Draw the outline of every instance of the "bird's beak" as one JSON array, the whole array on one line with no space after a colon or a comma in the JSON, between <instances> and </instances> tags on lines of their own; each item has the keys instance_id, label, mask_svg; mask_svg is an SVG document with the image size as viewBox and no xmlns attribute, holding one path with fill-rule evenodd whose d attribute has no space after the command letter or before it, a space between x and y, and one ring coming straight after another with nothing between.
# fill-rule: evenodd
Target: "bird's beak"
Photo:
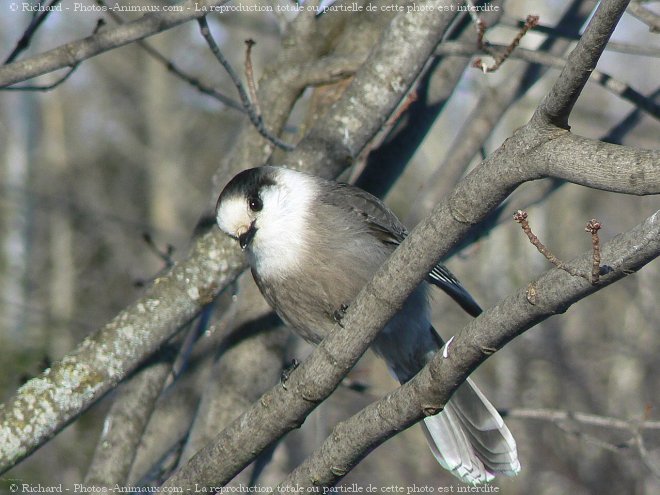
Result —
<instances>
[{"instance_id":1,"label":"bird's beak","mask_svg":"<svg viewBox=\"0 0 660 495\"><path fill-rule=\"evenodd\" d=\"M256 225L256 220L250 224L249 228L238 236L239 244L242 250L244 250L249 246L253 239L256 233L257 229Z\"/></svg>"}]
</instances>

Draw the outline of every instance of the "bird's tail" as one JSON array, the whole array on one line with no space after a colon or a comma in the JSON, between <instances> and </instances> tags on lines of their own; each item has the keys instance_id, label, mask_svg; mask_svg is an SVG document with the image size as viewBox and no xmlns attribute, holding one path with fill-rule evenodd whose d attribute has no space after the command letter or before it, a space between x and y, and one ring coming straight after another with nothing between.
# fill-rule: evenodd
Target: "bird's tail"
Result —
<instances>
[{"instance_id":1,"label":"bird's tail","mask_svg":"<svg viewBox=\"0 0 660 495\"><path fill-rule=\"evenodd\" d=\"M422 425L431 449L438 462L445 468L466 483L476 484L490 481L497 474L511 476L517 474L520 469L517 453L516 442L499 413L472 381L468 378L455 392L445 407L439 414L425 418ZM441 348L442 342L433 329L427 326L424 330L408 327L408 332L383 330L373 345L374 350L385 359L393 375L402 383L407 382L420 370L437 349Z\"/></svg>"},{"instance_id":2,"label":"bird's tail","mask_svg":"<svg viewBox=\"0 0 660 495\"><path fill-rule=\"evenodd\" d=\"M509 476L516 475L520 469L515 440L500 415L469 378L456 391L444 409L439 414L425 418L422 425L431 449L438 462L446 469L466 483L478 484L490 481L498 474Z\"/></svg>"},{"instance_id":3,"label":"bird's tail","mask_svg":"<svg viewBox=\"0 0 660 495\"><path fill-rule=\"evenodd\" d=\"M455 392L440 414L424 418L423 427L433 453L441 465L465 482L473 484L483 483L491 480L498 474L511 476L517 474L520 469L515 441L499 413L469 378ZM374 351L384 359L393 375L403 384L413 378L443 345L443 341L428 322L428 303L425 289L422 284L409 298L404 307L381 332L372 345Z\"/></svg>"}]
</instances>

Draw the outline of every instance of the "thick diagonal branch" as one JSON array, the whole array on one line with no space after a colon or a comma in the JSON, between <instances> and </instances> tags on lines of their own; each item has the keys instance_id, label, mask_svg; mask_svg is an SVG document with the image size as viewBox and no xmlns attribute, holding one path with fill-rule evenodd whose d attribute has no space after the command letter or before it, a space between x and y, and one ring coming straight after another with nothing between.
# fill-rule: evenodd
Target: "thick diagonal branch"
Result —
<instances>
[{"instance_id":1,"label":"thick diagonal branch","mask_svg":"<svg viewBox=\"0 0 660 495\"><path fill-rule=\"evenodd\" d=\"M155 283L140 300L127 308L44 374L26 384L5 404L0 406L0 472L4 472L45 442L117 384L199 312L203 305L231 282L245 267L244 257L235 243L216 230L197 241L189 258ZM361 70L354 82L357 88L342 97L342 107L347 113L357 106L368 108L374 113L361 113L361 119L369 122L370 132L361 132L351 139L356 149L363 147L402 97L432 52L452 16L441 16L441 21L429 24L429 16L422 13L416 16L410 15L389 27L381 42L381 48L371 54L367 70ZM322 146L311 154L293 152L300 160L301 168L331 177L335 176L348 164L343 157ZM408 56L415 53L414 64L406 60L406 79L396 79L397 84L387 84L387 99L381 94L370 93L367 106L359 104L359 87L377 87L382 83L384 75L381 71L401 62L400 57L390 58L399 49ZM319 122L319 128L304 139L305 150L315 150L314 143L319 143L318 134L325 128L324 142L341 143L344 135L341 115L335 111L328 114ZM127 33L155 33L153 23L164 22L160 17L145 17L135 23L129 23L110 31L128 42ZM294 21L292 34L316 26L313 15L302 14ZM246 164L238 153L230 167L237 171ZM260 92L282 80L274 74L269 85L260 85ZM173 16L166 19L182 22L183 18ZM437 41L428 42L425 37L433 35ZM419 55L422 44L427 52ZM451 2L431 2L443 5Z\"/></svg>"},{"instance_id":2,"label":"thick diagonal branch","mask_svg":"<svg viewBox=\"0 0 660 495\"><path fill-rule=\"evenodd\" d=\"M379 43L361 68L341 99L330 109L325 117L318 121L292 153L287 156L287 165L300 169L311 163L311 170L327 177L336 177L362 150L381 128L418 76L454 17L443 9L452 7L452 1L428 0L420 4L420 11L397 15L382 36ZM441 12L437 15L428 15L428 12Z\"/></svg>"},{"instance_id":3,"label":"thick diagonal branch","mask_svg":"<svg viewBox=\"0 0 660 495\"><path fill-rule=\"evenodd\" d=\"M597 286L571 276L562 270L552 269L530 284L534 286L536 293L535 304L530 303L526 289L521 289L485 312L469 324L453 339L445 358L441 352L412 380L377 402L370 405L349 419L337 425L322 446L309 457L280 484L280 490L285 493L293 486L325 486L335 484L363 458L376 447L399 432L424 418L425 412L441 410L459 385L492 354L514 338L552 315L565 312L571 305L610 284L636 271L660 255L660 210L630 231L616 237L603 247L604 262L614 267ZM572 267L586 271L591 263L592 253L589 252L566 264Z\"/></svg>"},{"instance_id":4,"label":"thick diagonal branch","mask_svg":"<svg viewBox=\"0 0 660 495\"><path fill-rule=\"evenodd\" d=\"M188 487L201 486L219 486L228 481L270 443L301 423L308 414L335 389L338 383L366 350L379 331L401 306L410 292L420 283L435 264L473 225L481 220L523 182L554 176L553 162L544 162L539 166L539 154L552 149L553 143L570 133L534 118L460 183L451 196L435 208L432 214L421 222L353 302L340 327L320 344L309 359L292 374L285 390L278 387L267 393L167 482L168 486ZM619 147L613 154L619 154L608 166L608 174L616 174L614 167L623 160L653 168L653 154L645 151ZM324 153L325 146L305 154L305 146L299 145L293 155L301 160L291 165L310 164L338 167L338 158ZM597 171L602 165L591 160L581 169L582 177L597 176L592 185L610 187L609 175L598 175ZM361 115L352 115L344 122L351 130ZM578 58L569 58L567 68L582 61ZM350 150L352 138L350 134L344 142ZM243 447L248 444L252 446L249 452ZM344 97L354 97L349 90ZM332 138L341 132L331 132ZM333 110L328 116L335 118ZM334 109L342 107L341 101ZM370 101L360 105L369 106Z\"/></svg>"},{"instance_id":5,"label":"thick diagonal branch","mask_svg":"<svg viewBox=\"0 0 660 495\"><path fill-rule=\"evenodd\" d=\"M8 469L51 437L112 388L197 314L199 310L213 298L219 287L225 287L245 268L243 255L235 248L234 243L217 230L202 237L197 243L189 258L174 267L168 276L157 280L141 299L121 312L109 323L87 338L73 351L38 377L25 383L7 403L0 405L0 473Z\"/></svg>"}]
</instances>

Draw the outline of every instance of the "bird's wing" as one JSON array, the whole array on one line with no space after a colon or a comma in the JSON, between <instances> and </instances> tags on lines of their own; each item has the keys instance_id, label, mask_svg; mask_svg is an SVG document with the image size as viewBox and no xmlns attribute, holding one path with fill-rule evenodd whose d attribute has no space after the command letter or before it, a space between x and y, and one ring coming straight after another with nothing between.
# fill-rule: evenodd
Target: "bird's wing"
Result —
<instances>
[{"instance_id":1,"label":"bird's wing","mask_svg":"<svg viewBox=\"0 0 660 495\"><path fill-rule=\"evenodd\" d=\"M381 200L361 189L344 183L339 183L329 190L324 200L328 203L338 207L360 217L374 236L384 243L398 245L407 235L406 229L396 216Z\"/></svg>"},{"instance_id":2,"label":"bird's wing","mask_svg":"<svg viewBox=\"0 0 660 495\"><path fill-rule=\"evenodd\" d=\"M479 305L470 294L462 285L458 279L454 276L448 268L439 262L430 272L426 278L428 282L440 288L459 304L467 313L474 317L478 316L483 311Z\"/></svg>"},{"instance_id":3,"label":"bird's wing","mask_svg":"<svg viewBox=\"0 0 660 495\"><path fill-rule=\"evenodd\" d=\"M395 245L400 244L408 234L407 230L392 211L379 199L363 190L350 185L341 183L330 189L324 200L331 204L359 216L367 225L373 235L384 243ZM426 277L426 281L440 288L459 304L467 313L475 317L483 311L479 305L448 268L439 262Z\"/></svg>"}]
</instances>

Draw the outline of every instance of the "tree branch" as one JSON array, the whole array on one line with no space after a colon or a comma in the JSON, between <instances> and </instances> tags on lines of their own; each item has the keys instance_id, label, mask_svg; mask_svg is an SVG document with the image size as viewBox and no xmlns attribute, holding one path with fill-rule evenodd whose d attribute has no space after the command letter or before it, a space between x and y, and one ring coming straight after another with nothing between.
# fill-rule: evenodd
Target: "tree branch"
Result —
<instances>
[{"instance_id":1,"label":"tree branch","mask_svg":"<svg viewBox=\"0 0 660 495\"><path fill-rule=\"evenodd\" d=\"M333 83L347 78L354 75L363 63L365 58L359 54L352 55L331 55L322 57L303 66L294 68L297 77L302 85L307 86L319 86Z\"/></svg>"},{"instance_id":2,"label":"tree branch","mask_svg":"<svg viewBox=\"0 0 660 495\"><path fill-rule=\"evenodd\" d=\"M614 41L610 41L605 49L608 51L614 51L628 54L655 57L660 56L660 50L654 46L644 46ZM569 32L559 25L555 26L547 26L540 24L533 28L533 31L544 34L550 37L557 38L564 38L570 40L578 41L581 37L580 32ZM511 27L518 30L524 26L525 21L515 19L505 14L502 19L501 25Z\"/></svg>"},{"instance_id":3,"label":"tree branch","mask_svg":"<svg viewBox=\"0 0 660 495\"><path fill-rule=\"evenodd\" d=\"M656 33L660 32L660 16L651 11L647 9L638 1L633 1L628 7L628 12L636 18L648 26L650 32Z\"/></svg>"},{"instance_id":4,"label":"tree branch","mask_svg":"<svg viewBox=\"0 0 660 495\"><path fill-rule=\"evenodd\" d=\"M660 430L660 421L644 420L627 420L585 413L550 409L510 409L502 412L502 418L530 419L548 421L554 423L569 421L577 422L581 424L600 427L609 429L613 428L627 430L631 432L648 429L653 430Z\"/></svg>"},{"instance_id":5,"label":"tree branch","mask_svg":"<svg viewBox=\"0 0 660 495\"><path fill-rule=\"evenodd\" d=\"M440 257L465 233L471 224L479 221L524 180L515 173L519 166L509 158L509 151L518 148L511 143L515 135L493 158L485 162L460 183L453 195L435 208L432 214L421 222L381 268L352 304L342 322L317 348L308 359L289 377L286 390L276 387L266 394L177 473L167 481L166 486L188 487L201 486L220 486L230 479L260 451L288 431L300 425L308 413L332 392L343 377L365 351L378 332L401 306L410 292L418 285ZM658 254L658 216L654 216L644 227L647 235L644 246L651 245L653 256ZM543 319L557 311L553 305L549 310L543 301L537 299L532 314ZM579 294L589 294L601 287L586 283L586 290L582 279L566 282L570 287L579 282ZM612 261L611 266L621 277L624 270L630 269L629 260L622 258ZM545 294L546 286L544 282L535 288L536 294ZM606 280L615 280L615 274L610 279L602 278L600 283L607 284ZM639 245L632 245L633 251L641 249ZM243 448L249 441L250 451ZM610 257L612 252L608 250L604 256ZM529 180L537 178L531 173Z\"/></svg>"},{"instance_id":6,"label":"tree branch","mask_svg":"<svg viewBox=\"0 0 660 495\"><path fill-rule=\"evenodd\" d=\"M104 30L80 40L68 43L38 55L0 67L0 88L66 67L71 67L87 59L104 52L150 36L195 18L205 15L204 7L221 6L230 0L188 0L182 4L181 12L161 12L149 13L136 20L111 29Z\"/></svg>"},{"instance_id":7,"label":"tree branch","mask_svg":"<svg viewBox=\"0 0 660 495\"><path fill-rule=\"evenodd\" d=\"M153 46L144 40L140 40L136 42L147 54L160 63L171 73L199 91L217 100L224 105L235 110L245 113L245 109L240 103L218 91L214 88L203 83L197 78L185 72ZM125 22L120 15L112 10L107 10L107 14L118 24L123 25ZM105 6L105 0L96 0L99 5Z\"/></svg>"},{"instance_id":8,"label":"tree branch","mask_svg":"<svg viewBox=\"0 0 660 495\"><path fill-rule=\"evenodd\" d=\"M244 87L240 78L227 59L223 55L210 30L205 16L197 18L201 33L215 57L229 75L238 91L241 101L250 120L255 127L262 136L275 145L285 150L290 151L295 147L280 140L277 136L273 135L266 127L262 117L258 110L258 106L256 101L251 101Z\"/></svg>"},{"instance_id":9,"label":"tree branch","mask_svg":"<svg viewBox=\"0 0 660 495\"><path fill-rule=\"evenodd\" d=\"M212 299L219 289L231 282L245 267L243 255L231 240L214 229L197 242L189 258L175 266L167 277L159 278L140 300L121 312L108 324L83 341L77 348L37 378L29 381L18 390L14 397L0 407L0 473L4 472L45 442L112 388L197 314L200 309Z\"/></svg>"},{"instance_id":10,"label":"tree branch","mask_svg":"<svg viewBox=\"0 0 660 495\"><path fill-rule=\"evenodd\" d=\"M636 195L660 194L660 150L648 150L606 143L565 132L533 152L534 158L540 160L535 164L543 170L544 175L566 180L570 182L605 191Z\"/></svg>"},{"instance_id":11,"label":"tree branch","mask_svg":"<svg viewBox=\"0 0 660 495\"><path fill-rule=\"evenodd\" d=\"M24 32L9 56L5 59L4 64L8 64L14 61L24 50L28 48L31 42L32 38L43 23L52 10L61 0L51 0L50 2L42 12L35 13L30 23Z\"/></svg>"},{"instance_id":12,"label":"tree branch","mask_svg":"<svg viewBox=\"0 0 660 495\"><path fill-rule=\"evenodd\" d=\"M283 366L285 343L289 338L289 334L263 298L248 272L239 278L237 293L239 297L232 318L226 323L227 333L231 333L229 341L224 339L222 356L215 361L210 376L213 378L206 383L196 417L182 454L182 462L186 461L200 449L219 431L223 429L245 409L278 381Z\"/></svg>"},{"instance_id":13,"label":"tree branch","mask_svg":"<svg viewBox=\"0 0 660 495\"><path fill-rule=\"evenodd\" d=\"M577 412L546 409L513 409L502 412L502 416L507 418L528 419L539 420L553 423L559 428L568 433L589 441L616 453L627 452L632 446L636 447L642 462L656 477L660 477L660 470L645 447L643 435L643 430L660 430L660 421L643 420L626 420ZM576 424L602 428L609 430L615 429L628 431L633 436L628 442L613 445L592 435L588 435L575 427L569 427Z\"/></svg>"},{"instance_id":14,"label":"tree branch","mask_svg":"<svg viewBox=\"0 0 660 495\"><path fill-rule=\"evenodd\" d=\"M235 306L232 302L234 297L234 283L213 302L213 313L225 310L219 319L214 319L213 330L210 335L201 335L198 345L193 346L186 358L185 372L177 374L175 379L160 396L146 429L140 441L140 445L127 482L135 487L162 483L176 468L199 410L201 390L199 384L206 380L218 348L227 336L227 323L233 320ZM201 320L203 315L191 322L197 328L193 331L199 335L205 325Z\"/></svg>"},{"instance_id":15,"label":"tree branch","mask_svg":"<svg viewBox=\"0 0 660 495\"><path fill-rule=\"evenodd\" d=\"M339 173L364 147L376 134L407 92L417 77L456 14L442 12L443 7L450 7L451 1L428 0L420 4L420 11L397 15L382 36L380 41L339 101L330 109L322 120L318 121L287 159L287 166L300 169L305 164L313 164L311 170L326 177L337 177ZM441 12L437 15L427 15L430 11Z\"/></svg>"},{"instance_id":16,"label":"tree branch","mask_svg":"<svg viewBox=\"0 0 660 495\"><path fill-rule=\"evenodd\" d=\"M597 84L619 97L630 102L641 110L655 118L660 120L660 106L651 98L644 95L634 88L604 72L594 69L591 74L590 82ZM564 58L538 50L532 50L519 47L511 54L510 58L522 60L535 64L539 64L559 68L563 68L567 62ZM474 55L480 52L475 47L465 43L457 42L445 42L440 45L436 51L437 54L450 55ZM504 48L500 45L491 45L497 48Z\"/></svg>"},{"instance_id":17,"label":"tree branch","mask_svg":"<svg viewBox=\"0 0 660 495\"><path fill-rule=\"evenodd\" d=\"M124 311L40 377L27 383L5 404L0 406L0 473L7 470L50 438L131 372L142 361L157 349L221 290L245 269L244 255L235 243L215 229L196 242L189 258L157 281L144 297ZM286 46L280 57L306 62L306 57L314 57L323 47L316 35L324 25L316 22L313 15L305 12L294 20L284 42ZM283 97L282 79L275 72L259 88L261 101L276 102L275 107L292 104L301 88L295 87L287 99ZM239 170L249 164L243 161L242 147L263 151L263 147L252 140L239 142L232 155L230 169ZM287 39L306 33L316 38L305 46L305 57L296 57L300 48L293 44L287 44ZM290 110L289 107L279 118L283 123ZM412 46L414 42L406 39L407 44ZM132 22L119 28L129 28ZM346 165L342 162L336 169ZM23 422L25 416L31 419Z\"/></svg>"},{"instance_id":18,"label":"tree branch","mask_svg":"<svg viewBox=\"0 0 660 495\"><path fill-rule=\"evenodd\" d=\"M523 182L549 176L554 169L548 164L538 168L538 148L549 149L558 138L569 133L533 118L528 125L521 129L458 185L451 196L433 210L432 214L419 224L356 298L339 327L318 346L309 359L290 375L286 390L277 387L266 394L177 473L167 481L166 486L188 487L201 486L219 486L225 483L273 441L300 424L309 413L334 390L338 383L365 351L377 333L401 306L410 292L420 283L435 264L470 228L481 220ZM301 152L302 142L292 154L301 159L295 165L305 164L314 167L326 163L328 168L338 166L338 162L324 153L325 148L308 154ZM638 156L649 167L653 166L653 156L642 150L624 149L625 157ZM596 174L602 163L580 162L584 176ZM334 112L348 98L353 96L350 89L325 117L334 118ZM567 67L570 74L573 64L581 63L580 57L569 57ZM361 117L352 115L344 122L349 127ZM359 87L363 82L354 81L351 87ZM372 57L357 75L363 74ZM618 161L613 160L609 173ZM398 25L395 21L391 27L396 30ZM352 143L350 135L344 143ZM250 444L250 452L243 447ZM389 39L386 33L382 42ZM365 105L372 103L368 97Z\"/></svg>"},{"instance_id":19,"label":"tree branch","mask_svg":"<svg viewBox=\"0 0 660 495\"><path fill-rule=\"evenodd\" d=\"M639 124L642 119L642 111L637 107L635 107L616 124L611 127L607 133L600 138L604 142L616 144L622 144L625 137L629 133ZM657 105L660 101L660 88L656 88L648 97L648 99Z\"/></svg>"},{"instance_id":20,"label":"tree branch","mask_svg":"<svg viewBox=\"0 0 660 495\"><path fill-rule=\"evenodd\" d=\"M158 361L148 363L121 387L104 421L104 427L96 447L93 458L84 480L84 485L112 487L116 484L126 485L133 462L147 424L151 417L156 401L160 394L172 369L172 365L176 356L176 348L170 348L159 354Z\"/></svg>"},{"instance_id":21,"label":"tree branch","mask_svg":"<svg viewBox=\"0 0 660 495\"><path fill-rule=\"evenodd\" d=\"M355 184L360 187L379 197L383 197L403 171L425 138L440 114L445 108L459 80L463 75L469 63L469 55L456 57L435 57L426 66L410 95L414 95L414 100L404 108L399 110L400 114L395 117L395 121L382 140L366 157L366 163ZM450 35L473 47L477 44L477 33L469 17L465 16L461 23L453 28ZM495 25L502 14L502 2L493 2L498 10L486 13L480 19L489 25Z\"/></svg>"},{"instance_id":22,"label":"tree branch","mask_svg":"<svg viewBox=\"0 0 660 495\"><path fill-rule=\"evenodd\" d=\"M568 118L575 103L596 65L598 60L618 22L630 0L607 0L600 3L577 46L570 54L566 65L551 90L537 110L536 116L554 124L561 128L568 128Z\"/></svg>"},{"instance_id":23,"label":"tree branch","mask_svg":"<svg viewBox=\"0 0 660 495\"><path fill-rule=\"evenodd\" d=\"M7 91L24 91L45 92L50 91L56 88L68 80L78 68L79 64L76 64L68 68L64 75L63 75L53 83L42 85L27 85L4 87L0 88L0 90Z\"/></svg>"},{"instance_id":24,"label":"tree branch","mask_svg":"<svg viewBox=\"0 0 660 495\"><path fill-rule=\"evenodd\" d=\"M262 105L270 111L263 116L265 123L272 132L279 135L284 127L296 102L305 88L300 79L301 72L307 64L314 63L317 59L331 50L327 34L340 31L346 23L356 27L358 16L353 16L349 19L339 17L327 16L316 17L313 11L303 10L289 23L283 36L278 54L270 66L266 68L258 84L257 95ZM262 165L272 159L273 149L254 127L251 122L246 122L234 140L234 144L223 157L213 179L213 193L216 200L218 193L231 177L245 168ZM318 4L318 0L312 0L305 4L311 6Z\"/></svg>"},{"instance_id":25,"label":"tree branch","mask_svg":"<svg viewBox=\"0 0 660 495\"><path fill-rule=\"evenodd\" d=\"M158 280L141 300L127 309L42 376L29 382L6 404L0 407L0 472L6 470L53 435L117 383L199 311L201 307L240 273L244 266L243 256L233 242L213 231L196 243L190 258L176 266L169 275ZM386 119L423 66L446 26L443 17L424 14L399 16L384 35L379 46L356 76L353 85L332 110L322 118L304 140L304 148L292 152L293 165L333 178L346 164L346 149L352 153L362 148ZM443 203L444 224L431 224L429 233L443 232L443 239L430 253L434 263L440 253L464 234L470 223L477 221L521 182L541 177L552 168L537 170L535 152L543 145L546 153L565 131L538 125L522 129L483 165L480 174L470 177L449 202ZM302 373L298 369L290 378L298 380L301 389L288 382L290 393L302 398L303 405L315 404L322 397L316 391L319 376L311 372L312 381L304 383L294 377ZM287 414L277 418L295 426L301 419L288 409L291 403L287 398L272 403L261 401L263 409L284 405ZM294 29L312 29L323 24L301 13L294 22ZM320 347L321 360L336 359L341 368L334 376L340 375L349 367L350 360L329 355ZM223 173L253 164L251 160L242 161L236 152L229 167L221 169ZM269 85L260 84L259 93L267 93L283 82L276 74L269 78ZM250 157L263 158L263 146L252 143ZM278 113L296 98L293 89L274 113ZM603 163L588 162L585 173L594 174L594 166L602 167ZM247 454L244 443L236 447L237 459ZM420 260L412 259L405 262L421 271ZM321 380L321 389L326 390L334 377ZM321 51L321 41L310 50L311 57ZM389 71L396 76L394 85L382 74ZM295 56L297 47L289 46L286 56ZM495 163L512 163L508 169L498 168ZM640 154L640 161L651 159L656 155ZM347 146L342 144L347 130ZM579 154L574 162L582 164ZM611 170L617 163L607 163ZM634 155L637 150L624 149ZM223 458L233 457L224 452Z\"/></svg>"},{"instance_id":26,"label":"tree branch","mask_svg":"<svg viewBox=\"0 0 660 495\"><path fill-rule=\"evenodd\" d=\"M287 493L294 486L310 487L334 485L373 449L397 433L421 420L432 411L436 412L442 409L458 386L487 358L514 338L552 315L565 312L572 304L641 268L660 254L660 210L629 232L617 236L603 247L603 254L608 263L617 267L601 279L601 285L596 286L556 269L549 270L526 288L519 291L485 312L458 333L445 353L439 352L415 378L347 420L338 424L324 443L279 485L280 492ZM577 269L587 270L591 263L591 251L567 264ZM529 287L534 287L536 293L534 301L529 298Z\"/></svg>"},{"instance_id":27,"label":"tree branch","mask_svg":"<svg viewBox=\"0 0 660 495\"><path fill-rule=\"evenodd\" d=\"M545 74L545 68L536 66L521 66L510 68L506 84L496 88L486 88L482 93L480 99L450 146L441 164L429 180L424 192L417 197L415 207L411 208L411 212L428 211L442 198L447 195L465 172L472 160L483 147L486 140L503 114ZM557 23L564 29L578 32L593 10L593 3L580 1L572 4L563 14ZM569 46L570 41L554 38L547 38L534 53L545 53L546 49L549 56L556 54L563 54ZM444 52L447 46L461 46L474 50L474 44L455 42L444 42L437 48L436 53ZM518 47L512 55L519 54L522 50ZM563 67L565 61L561 58Z\"/></svg>"},{"instance_id":28,"label":"tree branch","mask_svg":"<svg viewBox=\"0 0 660 495\"><path fill-rule=\"evenodd\" d=\"M108 324L84 341L61 361L39 377L27 383L6 403L0 406L0 473L6 471L49 439L125 377L199 312L201 308L240 274L245 268L244 255L235 243L215 229L196 242L189 257L156 282L139 301L124 310ZM318 37L318 29L327 29L326 24L316 22L314 15L305 12L297 16L286 36L280 58L305 62L307 57L313 57L323 50L323 42ZM301 89L297 86L285 93L280 73L274 72L259 87L261 102L272 102L277 109L273 114L283 123ZM244 161L246 154L263 154L263 146L248 137L253 135L249 129L243 139L239 139L228 162L228 169L237 171L250 164L250 160ZM297 52L303 48L286 41L299 35L303 38L313 37L304 47L304 57ZM310 162L310 170L320 170L318 163ZM342 164L335 164L335 170L341 170ZM406 44L413 46L414 40L406 40ZM220 168L227 173L227 164ZM279 68L281 59L274 61ZM341 129L334 129L342 136ZM120 27L129 27L132 23Z\"/></svg>"}]
</instances>

